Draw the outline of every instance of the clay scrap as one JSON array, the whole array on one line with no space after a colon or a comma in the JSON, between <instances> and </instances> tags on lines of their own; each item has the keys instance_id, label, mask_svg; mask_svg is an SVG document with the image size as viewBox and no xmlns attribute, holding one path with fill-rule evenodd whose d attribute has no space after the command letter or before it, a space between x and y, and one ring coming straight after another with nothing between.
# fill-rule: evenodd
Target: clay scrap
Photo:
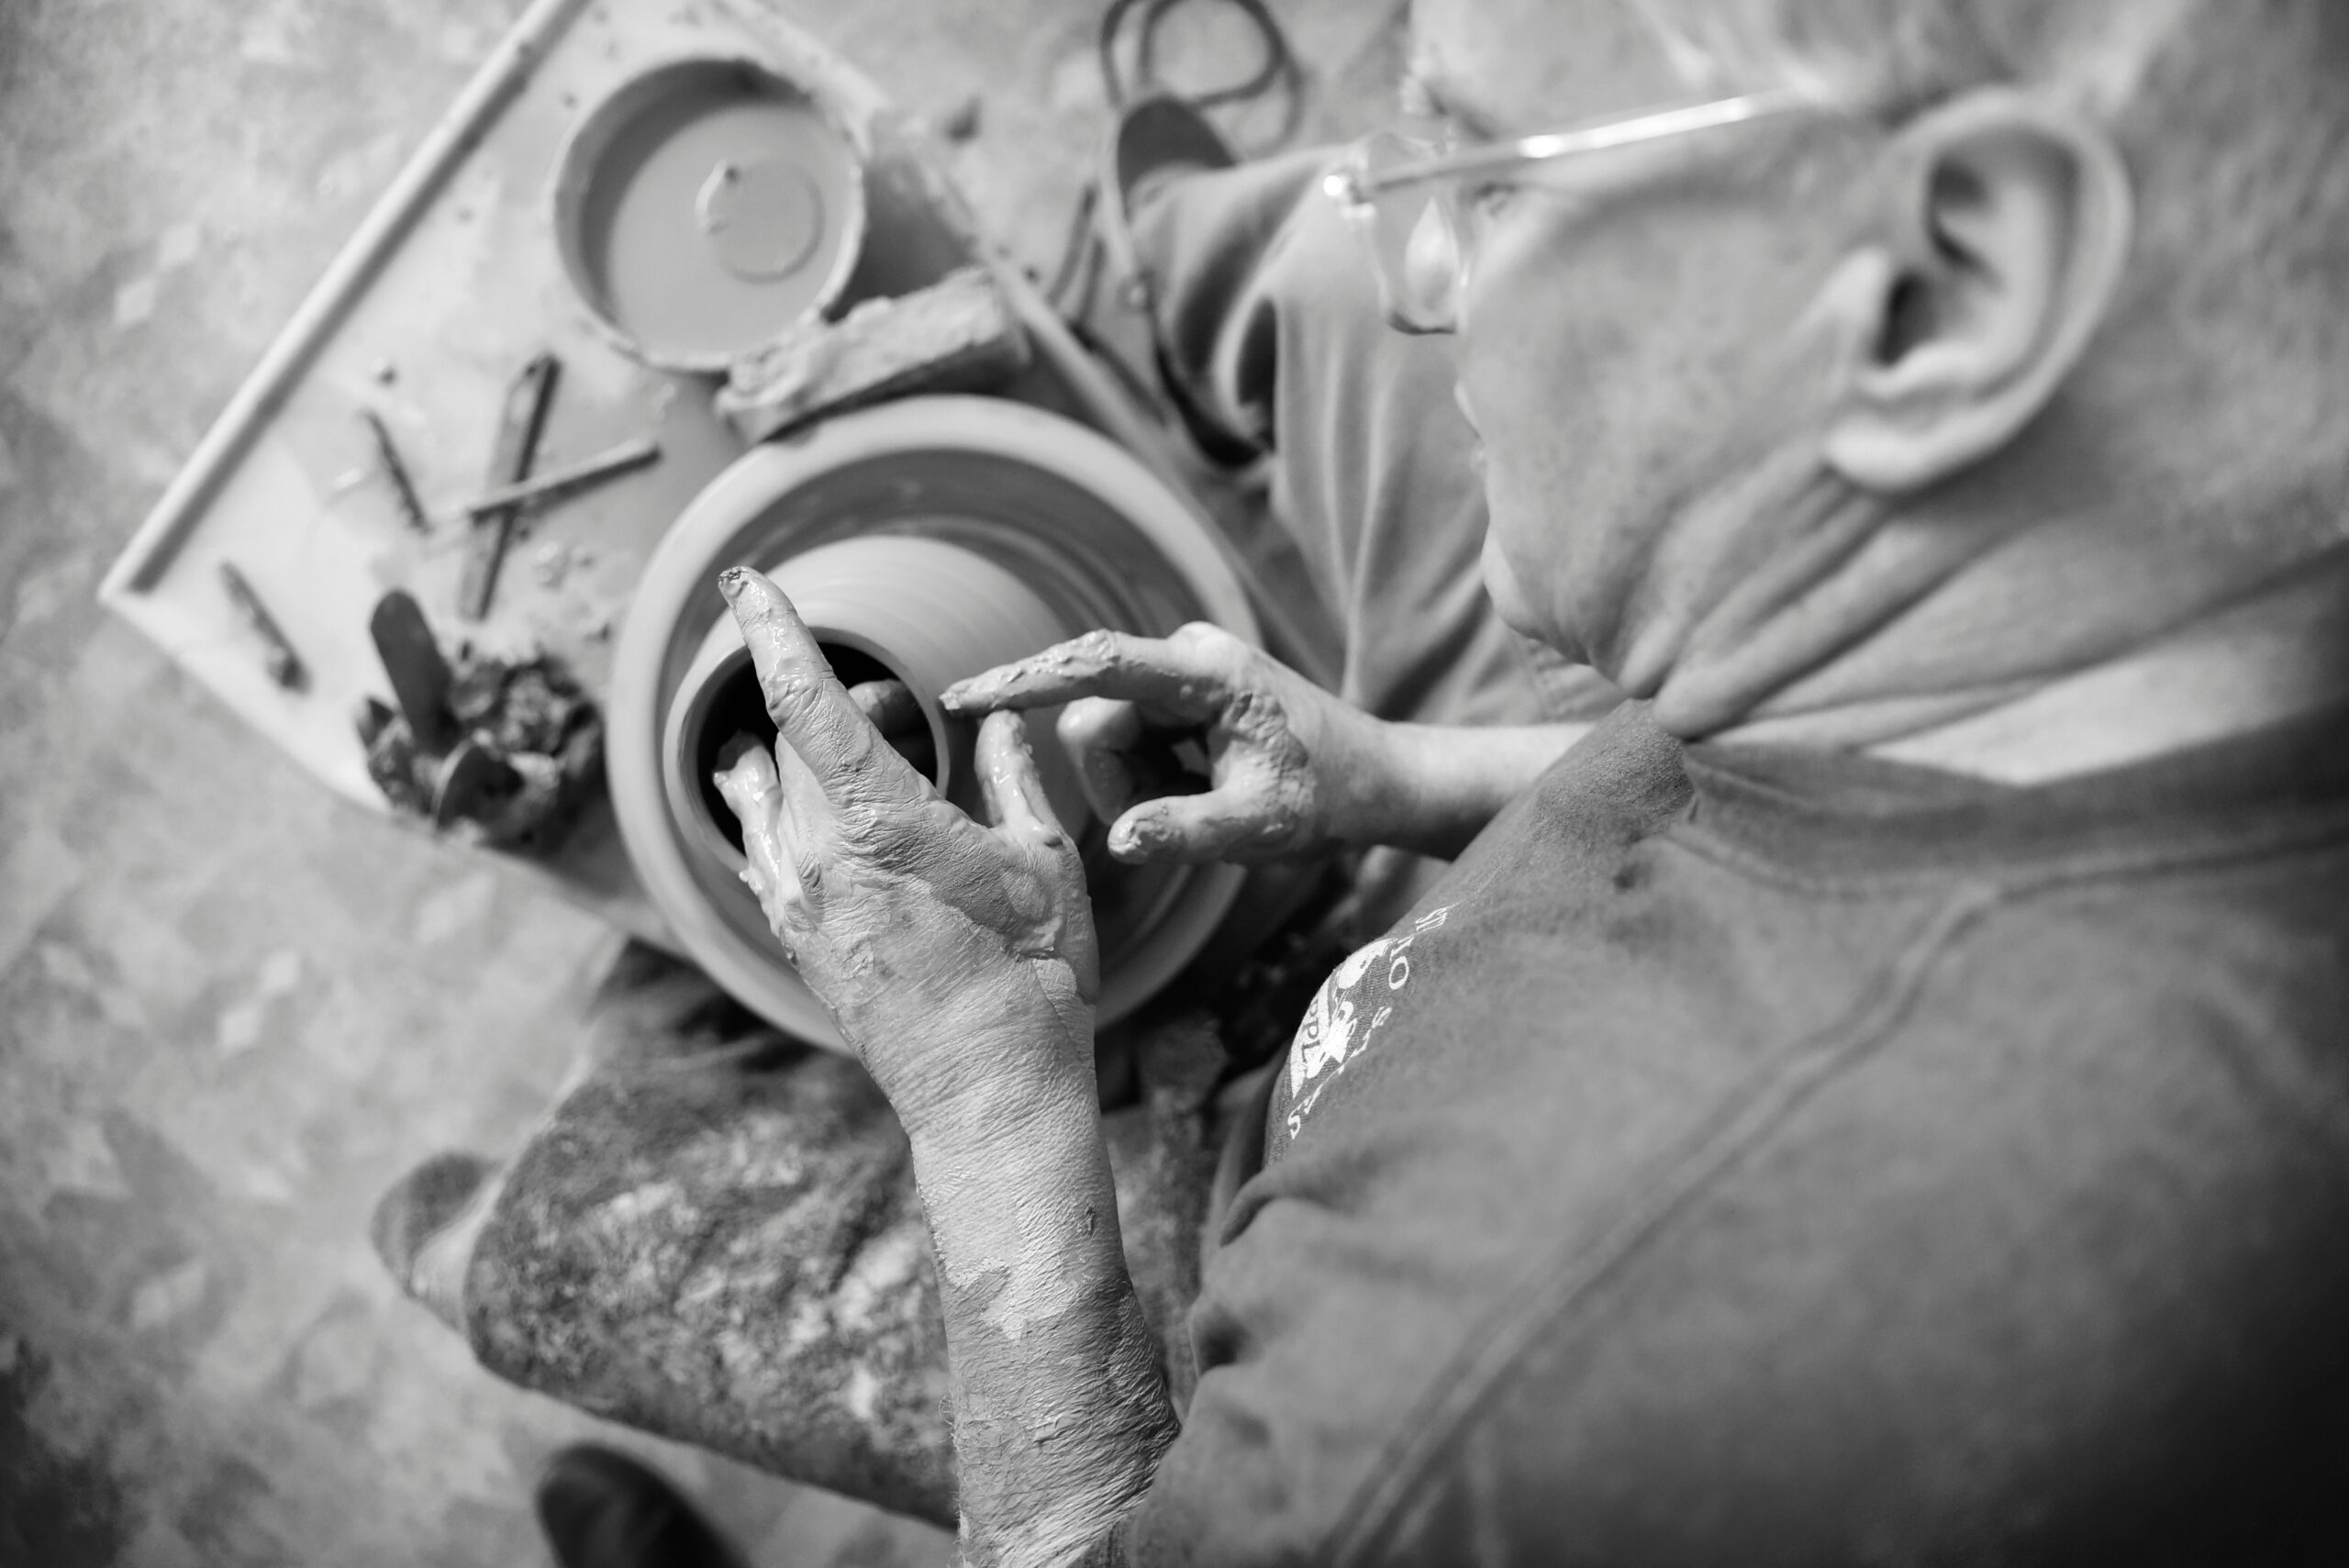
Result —
<instances>
[{"instance_id":1,"label":"clay scrap","mask_svg":"<svg viewBox=\"0 0 2349 1568\"><path fill-rule=\"evenodd\" d=\"M836 321L807 323L757 351L736 359L714 406L746 440L760 442L829 413L915 392L973 391L994 385L1026 366L1029 351L1025 338L990 272L981 266L962 267L930 286L899 296L864 300Z\"/></svg>"},{"instance_id":2,"label":"clay scrap","mask_svg":"<svg viewBox=\"0 0 2349 1568\"><path fill-rule=\"evenodd\" d=\"M602 772L603 726L599 709L561 662L542 651L510 658L461 644L453 660L443 654L411 595L396 590L379 603L371 628L399 706L369 698L356 719L371 777L395 807L473 841L529 853L552 850L591 796Z\"/></svg>"},{"instance_id":3,"label":"clay scrap","mask_svg":"<svg viewBox=\"0 0 2349 1568\"><path fill-rule=\"evenodd\" d=\"M577 462L491 490L463 504L462 512L475 519L548 505L571 495L660 462L662 451L658 442L648 438L634 439Z\"/></svg>"}]
</instances>

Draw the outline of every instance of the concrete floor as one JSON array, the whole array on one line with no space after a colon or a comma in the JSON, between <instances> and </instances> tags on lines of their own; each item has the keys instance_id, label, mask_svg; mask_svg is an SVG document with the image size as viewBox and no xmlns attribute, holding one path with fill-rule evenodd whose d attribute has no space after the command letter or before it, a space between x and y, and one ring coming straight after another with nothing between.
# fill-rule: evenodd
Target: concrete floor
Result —
<instances>
[{"instance_id":1,"label":"concrete floor","mask_svg":"<svg viewBox=\"0 0 2349 1568\"><path fill-rule=\"evenodd\" d=\"M526 1502L533 1470L551 1447L593 1430L657 1457L771 1565L942 1561L942 1534L595 1423L481 1373L455 1338L396 1296L364 1240L375 1197L418 1158L441 1148L504 1149L560 1079L585 992L614 943L599 926L477 858L425 842L337 801L238 724L92 600L98 577L299 297L519 6L505 0L0 0L0 1564L525 1564L546 1561ZM973 197L1021 253L1048 264L1102 116L1090 42L1098 8L1064 0L796 0L789 6L909 104L947 106L983 89L982 134L957 157ZM1290 0L1277 6L1318 76L1308 135L1359 124L1393 68L1393 5Z\"/></svg>"}]
</instances>

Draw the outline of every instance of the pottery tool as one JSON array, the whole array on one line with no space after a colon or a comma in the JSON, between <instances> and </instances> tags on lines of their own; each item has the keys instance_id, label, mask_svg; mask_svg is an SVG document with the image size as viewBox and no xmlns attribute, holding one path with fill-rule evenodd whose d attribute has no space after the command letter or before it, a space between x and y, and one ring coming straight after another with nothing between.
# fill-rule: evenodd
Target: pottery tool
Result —
<instances>
[{"instance_id":1,"label":"pottery tool","mask_svg":"<svg viewBox=\"0 0 2349 1568\"><path fill-rule=\"evenodd\" d=\"M370 632L401 712L419 750L435 754L447 751L456 739L454 719L447 703L452 674L415 598L404 590L393 590L380 599L370 619Z\"/></svg>"},{"instance_id":2,"label":"pottery tool","mask_svg":"<svg viewBox=\"0 0 2349 1568\"><path fill-rule=\"evenodd\" d=\"M398 453L386 427L373 411L362 409L361 417L371 431L378 454L380 465L390 484L402 514L411 528L419 533L430 533L430 524L408 472Z\"/></svg>"},{"instance_id":3,"label":"pottery tool","mask_svg":"<svg viewBox=\"0 0 2349 1568\"><path fill-rule=\"evenodd\" d=\"M461 510L474 519L504 511L533 508L573 493L659 462L662 447L650 438L627 442L581 462L519 483L503 485L465 503Z\"/></svg>"},{"instance_id":4,"label":"pottery tool","mask_svg":"<svg viewBox=\"0 0 2349 1568\"><path fill-rule=\"evenodd\" d=\"M306 684L307 673L305 665L278 624L265 607L246 578L233 564L224 560L217 564L220 580L239 617L263 641L265 667L272 679L287 691L299 691Z\"/></svg>"},{"instance_id":5,"label":"pottery tool","mask_svg":"<svg viewBox=\"0 0 2349 1568\"><path fill-rule=\"evenodd\" d=\"M498 806L521 795L525 782L520 773L478 737L463 740L440 765L434 793L431 814L434 826L445 828L461 820L486 823L492 819Z\"/></svg>"},{"instance_id":6,"label":"pottery tool","mask_svg":"<svg viewBox=\"0 0 2349 1568\"><path fill-rule=\"evenodd\" d=\"M506 395L487 481L495 486L528 480L561 368L553 354L541 352L528 361ZM513 505L473 516L471 541L458 597L460 615L475 622L485 617L495 590L498 573L522 508Z\"/></svg>"}]
</instances>

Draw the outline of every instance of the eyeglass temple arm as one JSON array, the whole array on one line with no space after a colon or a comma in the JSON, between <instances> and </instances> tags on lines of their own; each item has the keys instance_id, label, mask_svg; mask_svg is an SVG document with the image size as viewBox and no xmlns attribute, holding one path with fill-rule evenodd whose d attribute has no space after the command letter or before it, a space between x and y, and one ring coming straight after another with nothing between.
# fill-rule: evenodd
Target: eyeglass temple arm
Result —
<instances>
[{"instance_id":1,"label":"eyeglass temple arm","mask_svg":"<svg viewBox=\"0 0 2349 1568\"><path fill-rule=\"evenodd\" d=\"M1412 184L1504 169L1583 152L1661 139L1677 135L1744 122L1815 105L1813 100L1790 90L1773 90L1473 147L1376 172L1346 167L1333 172L1327 182L1333 195L1356 202Z\"/></svg>"}]
</instances>

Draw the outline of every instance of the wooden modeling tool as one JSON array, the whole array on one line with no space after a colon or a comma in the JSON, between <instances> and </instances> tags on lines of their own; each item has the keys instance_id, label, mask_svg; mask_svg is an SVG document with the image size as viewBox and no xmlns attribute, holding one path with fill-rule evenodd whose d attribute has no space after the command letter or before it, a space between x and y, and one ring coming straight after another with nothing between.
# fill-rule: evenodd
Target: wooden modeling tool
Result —
<instances>
[{"instance_id":1,"label":"wooden modeling tool","mask_svg":"<svg viewBox=\"0 0 2349 1568\"><path fill-rule=\"evenodd\" d=\"M218 566L219 578L240 618L263 642L265 668L273 680L287 691L300 691L307 683L307 671L291 643L242 573L231 563L223 560Z\"/></svg>"},{"instance_id":2,"label":"wooden modeling tool","mask_svg":"<svg viewBox=\"0 0 2349 1568\"><path fill-rule=\"evenodd\" d=\"M533 508L576 491L596 484L658 462L662 454L659 444L649 438L623 443L597 455L534 478L494 489L463 505L463 513L475 519L502 511Z\"/></svg>"},{"instance_id":3,"label":"wooden modeling tool","mask_svg":"<svg viewBox=\"0 0 2349 1568\"><path fill-rule=\"evenodd\" d=\"M491 485L504 485L528 480L559 375L560 363L551 353L540 353L525 365L506 395L488 476ZM471 539L459 594L460 615L476 622L485 616L495 594L499 571L522 509L518 505L473 515Z\"/></svg>"},{"instance_id":4,"label":"wooden modeling tool","mask_svg":"<svg viewBox=\"0 0 2349 1568\"><path fill-rule=\"evenodd\" d=\"M456 740L455 721L447 703L452 674L415 598L402 589L384 594L371 617L370 631L399 707L419 751L436 754L447 751Z\"/></svg>"},{"instance_id":5,"label":"wooden modeling tool","mask_svg":"<svg viewBox=\"0 0 2349 1568\"><path fill-rule=\"evenodd\" d=\"M371 410L361 410L361 417L371 431L378 454L380 465L392 486L396 503L410 528L420 534L430 533L430 524L410 475L380 417Z\"/></svg>"}]
</instances>

